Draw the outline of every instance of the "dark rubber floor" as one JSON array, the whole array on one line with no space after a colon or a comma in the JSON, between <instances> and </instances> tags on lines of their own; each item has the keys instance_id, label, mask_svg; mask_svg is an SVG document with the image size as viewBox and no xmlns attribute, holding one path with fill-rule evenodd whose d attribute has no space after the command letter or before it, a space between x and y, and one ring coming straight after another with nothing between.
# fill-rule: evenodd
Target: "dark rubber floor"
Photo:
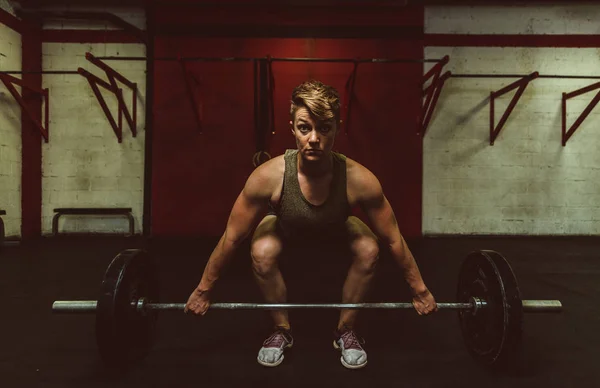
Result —
<instances>
[{"instance_id":1,"label":"dark rubber floor","mask_svg":"<svg viewBox=\"0 0 600 388\"><path fill-rule=\"evenodd\" d=\"M357 331L366 339L370 365L359 371L346 370L340 363L339 354L332 348L331 335L337 321L337 312L333 310L295 310L290 313L296 343L278 368L265 368L256 363L256 354L271 327L266 311L210 311L203 319L168 311L160 316L156 343L151 354L127 375L117 378L107 375L96 352L93 315L58 315L50 313L52 301L60 299L96 299L104 270L115 255L122 249L146 246L159 256L162 301L184 302L197 283L216 240L179 240L143 242L139 240L114 237L51 238L2 250L0 254L0 387L389 387L599 387L600 343L600 238L430 238L409 242L426 282L439 302L454 300L459 263L471 250L496 249L506 256L516 273L524 299L560 299L564 306L563 314L527 314L524 323L524 347L520 369L508 377L492 374L475 363L464 348L455 311L441 311L433 316L421 317L412 311L362 311ZM307 250L304 260L284 263L283 269L288 285L290 302L338 302L349 260L329 252L319 255ZM214 301L262 301L251 274L248 247L244 246L223 276L214 294ZM396 264L384 253L370 297L372 301L409 301L409 293Z\"/></svg>"}]
</instances>

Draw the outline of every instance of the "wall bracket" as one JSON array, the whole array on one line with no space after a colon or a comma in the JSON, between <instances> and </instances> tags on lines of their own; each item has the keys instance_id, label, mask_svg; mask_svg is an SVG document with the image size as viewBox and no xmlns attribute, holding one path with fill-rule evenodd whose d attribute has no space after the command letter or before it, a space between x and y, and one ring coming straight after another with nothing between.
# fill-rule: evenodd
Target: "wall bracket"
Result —
<instances>
[{"instance_id":1,"label":"wall bracket","mask_svg":"<svg viewBox=\"0 0 600 388\"><path fill-rule=\"evenodd\" d=\"M538 78L539 74L538 72L534 72L510 84L498 91L490 93L490 145L494 145L496 139L519 100L528 85L533 79ZM518 89L509 104L506 110L500 119L497 126L494 125L494 103L495 99L517 88Z\"/></svg>"},{"instance_id":2,"label":"wall bracket","mask_svg":"<svg viewBox=\"0 0 600 388\"><path fill-rule=\"evenodd\" d=\"M4 73L0 73L0 79L16 101L20 106L22 110L24 110L31 120L39 129L46 143L49 141L49 88L41 89L32 87L23 82L22 80ZM35 114L31 111L22 95L21 96L14 86L17 85L30 91L45 99L44 111L45 115L44 120L44 125L37 119Z\"/></svg>"},{"instance_id":3,"label":"wall bracket","mask_svg":"<svg viewBox=\"0 0 600 388\"><path fill-rule=\"evenodd\" d=\"M86 55L86 59L106 72L109 83L82 68L78 68L78 73L85 77L88 81L96 97L120 143L122 142L122 116L124 115L127 122L131 130L133 138L137 136L137 84L130 81L112 68L96 58L89 51ZM98 87L98 84L116 95L118 102L118 124L117 124L104 99ZM118 80L127 86L132 90L132 113L131 115L124 101L122 89L118 87L116 80Z\"/></svg>"},{"instance_id":4,"label":"wall bracket","mask_svg":"<svg viewBox=\"0 0 600 388\"><path fill-rule=\"evenodd\" d=\"M574 133L580 126L594 108L600 101L600 90L595 96L569 129L568 132L566 122L567 114L566 107L568 98L569 99L600 88L600 82L588 86L569 93L563 93L562 98L562 145L565 146L567 142Z\"/></svg>"}]
</instances>

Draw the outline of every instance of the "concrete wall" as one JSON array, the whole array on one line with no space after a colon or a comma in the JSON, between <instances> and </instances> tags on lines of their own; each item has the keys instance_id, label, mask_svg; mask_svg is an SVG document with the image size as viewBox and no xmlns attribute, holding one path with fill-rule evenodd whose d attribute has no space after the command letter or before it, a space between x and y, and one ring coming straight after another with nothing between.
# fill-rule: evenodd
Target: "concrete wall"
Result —
<instances>
[{"instance_id":1,"label":"concrete wall","mask_svg":"<svg viewBox=\"0 0 600 388\"><path fill-rule=\"evenodd\" d=\"M145 13L142 9L134 7L126 7L112 8L92 6L82 6L70 5L68 6L52 6L50 9L54 11L87 12L107 12L119 17L126 22L138 28L142 29L146 29L146 18ZM44 29L61 29L108 30L122 29L114 25L110 22L106 21L101 21L83 20L79 21L71 20L46 20L43 26Z\"/></svg>"},{"instance_id":2,"label":"concrete wall","mask_svg":"<svg viewBox=\"0 0 600 388\"><path fill-rule=\"evenodd\" d=\"M432 34L547 34L599 34L600 26L598 22L600 18L600 6L592 4L583 4L575 5L576 1L570 6L560 5L524 6L520 5L506 6L429 6L425 8L425 32Z\"/></svg>"},{"instance_id":3,"label":"concrete wall","mask_svg":"<svg viewBox=\"0 0 600 388\"><path fill-rule=\"evenodd\" d=\"M54 207L132 207L135 220L137 233L141 232L143 208L144 137L145 99L146 74L144 61L106 61L106 63L138 86L137 113L137 137L133 137L126 121L123 117L123 140L120 144L107 118L86 79L80 75L44 75L43 86L50 88L50 142L43 145L43 220L42 233L50 233ZM141 44L101 44L43 43L43 70L76 70L81 67L103 79L108 80L104 72L84 58L85 53L89 52L96 56L145 56L145 46ZM127 221L123 218L113 217L68 216L61 218L60 231L73 232L112 232L121 233L127 231ZM113 94L99 87L114 118L118 117L117 100ZM44 28L85 29L99 28L97 24L71 24L63 22L58 25L48 25ZM132 113L132 94L127 86L121 84L127 106ZM143 20L143 11L138 11L134 17Z\"/></svg>"},{"instance_id":4,"label":"concrete wall","mask_svg":"<svg viewBox=\"0 0 600 388\"><path fill-rule=\"evenodd\" d=\"M2 216L5 226L5 233L7 237L13 237L20 236L21 216L21 208L20 204L21 190L21 111L20 107L1 81L0 83L0 140L0 209L6 210L7 216ZM21 35L17 32L0 23L0 71L20 71L22 66L21 59ZM21 88L17 86L17 91L21 94ZM20 78L19 74L14 77Z\"/></svg>"},{"instance_id":5,"label":"concrete wall","mask_svg":"<svg viewBox=\"0 0 600 388\"><path fill-rule=\"evenodd\" d=\"M15 16L15 14L14 5L12 4L10 0L0 0L0 9L1 9L14 16Z\"/></svg>"},{"instance_id":6,"label":"concrete wall","mask_svg":"<svg viewBox=\"0 0 600 388\"><path fill-rule=\"evenodd\" d=\"M561 146L561 100L563 92L569 92L599 81L590 79L537 79L530 84L497 139L494 146L489 146L489 94L514 81L506 78L451 78L446 83L424 141L423 234L577 235L591 235L600 233L600 109L596 108L565 146ZM600 6L582 6L524 7L427 7L426 12L426 33L451 34L599 34ZM449 54L450 62L445 69L457 73L525 74L535 71L545 74L576 75L600 75L600 48L466 47L425 47L425 58L438 58ZM568 125L572 124L598 90L568 101ZM496 124L503 113L514 92L496 100Z\"/></svg>"}]
</instances>

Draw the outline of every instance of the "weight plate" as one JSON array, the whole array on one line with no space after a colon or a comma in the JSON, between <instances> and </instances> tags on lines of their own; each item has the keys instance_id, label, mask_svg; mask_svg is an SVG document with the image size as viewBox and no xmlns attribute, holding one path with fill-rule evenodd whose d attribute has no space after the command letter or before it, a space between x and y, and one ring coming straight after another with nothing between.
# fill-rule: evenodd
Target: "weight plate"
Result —
<instances>
[{"instance_id":1,"label":"weight plate","mask_svg":"<svg viewBox=\"0 0 600 388\"><path fill-rule=\"evenodd\" d=\"M479 362L497 369L507 368L514 361L520 346L522 330L522 318L523 314L521 297L516 278L508 262L499 252L487 250L470 253L463 262L460 269L457 291L458 302L469 302L472 296L487 300L487 307L479 310L475 314L467 310L462 310L458 313L460 325L465 344L470 354Z\"/></svg>"},{"instance_id":2,"label":"weight plate","mask_svg":"<svg viewBox=\"0 0 600 388\"><path fill-rule=\"evenodd\" d=\"M101 358L107 367L112 369L125 370L145 357L151 349L154 341L157 315L155 311L143 313L137 311L136 304L139 298L144 297L147 302L159 302L159 287L156 266L150 255L146 251L135 249L129 249L118 254L111 262L102 281L100 298L98 300L96 314L96 341Z\"/></svg>"}]
</instances>

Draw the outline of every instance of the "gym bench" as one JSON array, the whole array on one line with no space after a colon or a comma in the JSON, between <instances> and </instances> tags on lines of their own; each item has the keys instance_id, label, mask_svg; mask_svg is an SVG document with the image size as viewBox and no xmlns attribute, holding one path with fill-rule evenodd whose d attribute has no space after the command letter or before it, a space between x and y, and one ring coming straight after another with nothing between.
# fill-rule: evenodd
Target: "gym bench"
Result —
<instances>
[{"instance_id":1,"label":"gym bench","mask_svg":"<svg viewBox=\"0 0 600 388\"><path fill-rule=\"evenodd\" d=\"M134 219L132 215L132 208L55 208L54 210L55 214L52 221L52 232L54 236L58 236L58 228L59 218L63 215L105 215L126 216L129 221L129 235L134 236Z\"/></svg>"}]
</instances>

